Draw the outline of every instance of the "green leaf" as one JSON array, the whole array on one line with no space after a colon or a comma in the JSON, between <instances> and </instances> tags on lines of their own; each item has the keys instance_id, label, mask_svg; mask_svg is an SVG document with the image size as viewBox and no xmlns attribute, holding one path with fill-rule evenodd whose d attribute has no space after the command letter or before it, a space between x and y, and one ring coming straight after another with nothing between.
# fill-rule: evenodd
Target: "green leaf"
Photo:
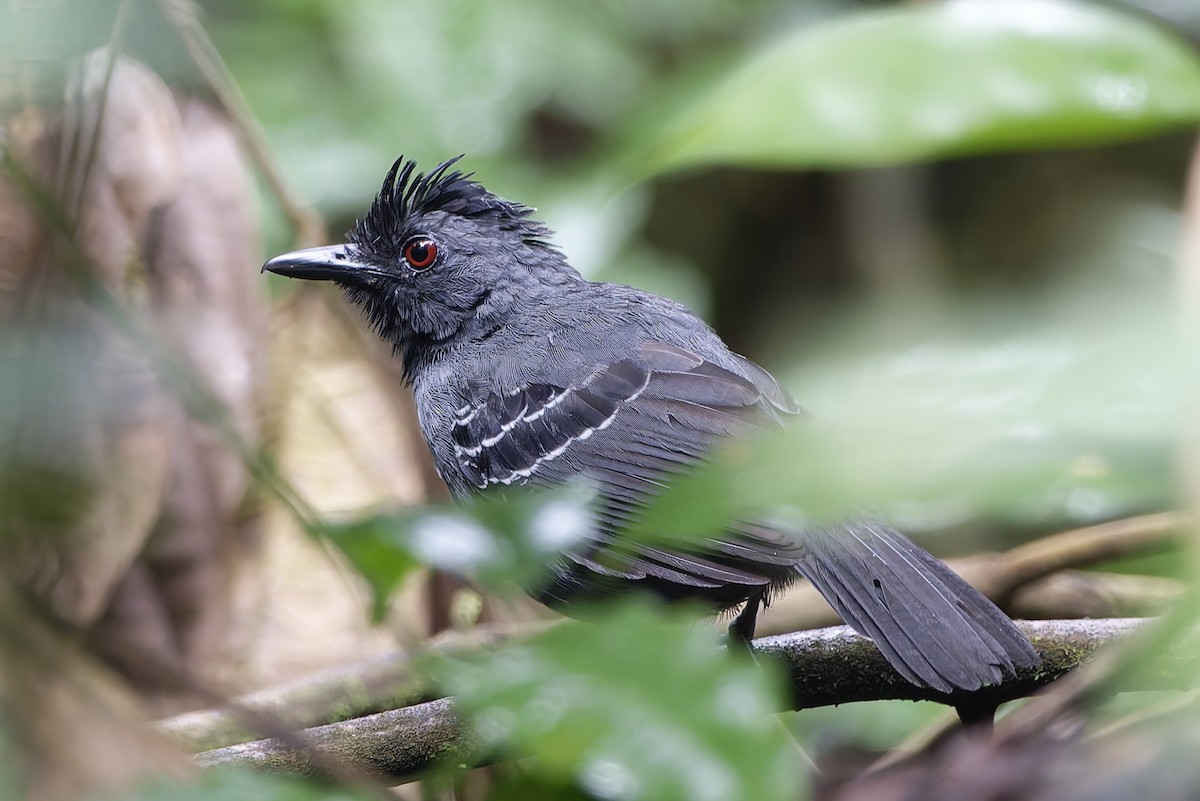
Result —
<instances>
[{"instance_id":1,"label":"green leaf","mask_svg":"<svg viewBox=\"0 0 1200 801\"><path fill-rule=\"evenodd\" d=\"M889 701L872 701L813 708L786 713L781 718L802 748L811 753L827 752L850 745L880 753L902 746L919 731L928 729L946 717L948 711L945 705L933 702Z\"/></svg>"},{"instance_id":2,"label":"green leaf","mask_svg":"<svg viewBox=\"0 0 1200 801\"><path fill-rule=\"evenodd\" d=\"M104 801L352 801L375 797L364 792L329 786L320 782L234 769L219 768L202 771L192 780L181 781L161 779L148 782L129 794L118 796L107 795L98 797Z\"/></svg>"},{"instance_id":3,"label":"green leaf","mask_svg":"<svg viewBox=\"0 0 1200 801\"><path fill-rule=\"evenodd\" d=\"M529 642L510 644L495 653L467 660L447 659L436 664L438 680L452 692L486 744L537 755L530 768L551 779L576 782L596 798L629 800L795 799L800 772L790 744L774 713L782 708L780 684L770 672L718 647L710 631L689 621L665 618L651 605L626 603L595 622L563 624Z\"/></svg>"},{"instance_id":4,"label":"green leaf","mask_svg":"<svg viewBox=\"0 0 1200 801\"><path fill-rule=\"evenodd\" d=\"M372 591L372 619L377 622L383 619L391 594L411 572L420 567L420 563L413 555L404 535L409 518L405 516L381 514L346 522L325 524L317 529L317 533L331 542L340 549L352 565L366 580Z\"/></svg>"},{"instance_id":5,"label":"green leaf","mask_svg":"<svg viewBox=\"0 0 1200 801\"><path fill-rule=\"evenodd\" d=\"M796 393L813 415L758 440L725 443L705 465L676 481L653 501L628 534L640 537L675 528L698 536L717 534L730 519L779 518L784 522L832 523L870 510L910 529L943 527L981 519L1024 525L1077 525L1174 504L1172 439L1181 426L1186 364L1175 341L1171 314L1165 302L1118 299L1080 290L1067 302L1002 304L962 309L962 315L928 321L925 331L905 332L913 317L873 309L828 339L832 349L797 370Z\"/></svg>"},{"instance_id":6,"label":"green leaf","mask_svg":"<svg viewBox=\"0 0 1200 801\"><path fill-rule=\"evenodd\" d=\"M326 524L316 532L332 541L370 583L374 597L374 617L382 616L389 595L412 570L423 564L466 577L498 592L535 581L553 559L588 535L592 527L591 492L580 486L569 486L547 491L522 491L494 492L467 505L437 506L377 514L346 522Z\"/></svg>"},{"instance_id":7,"label":"green leaf","mask_svg":"<svg viewBox=\"0 0 1200 801\"><path fill-rule=\"evenodd\" d=\"M1054 0L963 0L865 12L795 31L750 56L719 80L703 83L690 99L678 100L676 114L663 113L661 103L627 134L635 170L642 175L708 164L799 167L875 165L971 153L1080 144L1135 138L1200 119L1200 62L1184 43L1147 21L1092 5Z\"/></svg>"}]
</instances>

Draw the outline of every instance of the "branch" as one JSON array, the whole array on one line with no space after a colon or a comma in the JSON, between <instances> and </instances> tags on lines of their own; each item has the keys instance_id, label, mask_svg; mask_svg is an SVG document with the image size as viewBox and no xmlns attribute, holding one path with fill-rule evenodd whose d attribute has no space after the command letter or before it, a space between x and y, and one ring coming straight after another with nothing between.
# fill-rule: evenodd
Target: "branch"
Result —
<instances>
[{"instance_id":1,"label":"branch","mask_svg":"<svg viewBox=\"0 0 1200 801\"><path fill-rule=\"evenodd\" d=\"M305 730L298 735L315 748L350 764L358 771L393 781L405 781L449 758L461 764L481 764L484 760L477 743L465 734L449 698ZM755 641L755 648L763 657L783 661L791 674L794 709L870 700L929 700L947 703L964 700L909 684L894 671L870 641L844 626L765 638ZM969 697L997 703L1028 696L1079 665L1104 644L1139 629L1140 620L1029 621L1021 625L1043 657L1043 665L1001 685L983 689ZM276 740L262 740L206 752L196 757L202 766L243 765L279 772L311 775L317 772L308 756L286 748ZM1139 675L1137 690L1187 687L1196 680L1200 659L1196 648L1179 647L1158 658L1158 671Z\"/></svg>"},{"instance_id":2,"label":"branch","mask_svg":"<svg viewBox=\"0 0 1200 801\"><path fill-rule=\"evenodd\" d=\"M270 151L263 128L252 112L251 107L198 17L198 10L194 0L158 0L164 15L175 28L194 64L239 133L250 157L258 167L269 189L279 203L294 230L297 246L306 247L326 242L324 221L315 210L290 188Z\"/></svg>"},{"instance_id":3,"label":"branch","mask_svg":"<svg viewBox=\"0 0 1200 801\"><path fill-rule=\"evenodd\" d=\"M1136 576L1053 572L1069 565L1093 562L1119 554L1148 549L1174 541L1187 518L1177 514L1156 514L1116 521L1060 534L1007 552L952 562L971 582L981 582L991 595L1012 593L1011 611L1020 617L1101 617L1154 614L1178 596L1182 588L1170 580ZM214 749L259 738L265 733L254 725L254 715L265 715L299 730L370 714L420 700L429 691L412 673L407 655L397 654L345 667L238 698L226 708L191 712L161 721L158 728L190 752ZM836 616L809 586L796 587L780 605L798 612L777 617L768 625L759 626L764 632L778 627L783 617L797 629L837 624ZM446 633L428 647L436 652L493 645L518 632L496 628L477 628L466 634Z\"/></svg>"},{"instance_id":4,"label":"branch","mask_svg":"<svg viewBox=\"0 0 1200 801\"><path fill-rule=\"evenodd\" d=\"M479 764L479 750L465 732L449 698L439 700L309 729L299 733L311 748L350 765L363 774L395 780L415 778L416 774L449 760L470 764ZM202 767L229 765L257 768L277 773L312 776L321 774L308 752L289 749L275 739L240 744L199 754L196 759Z\"/></svg>"},{"instance_id":5,"label":"branch","mask_svg":"<svg viewBox=\"0 0 1200 801\"><path fill-rule=\"evenodd\" d=\"M1100 617L1153 614L1180 595L1181 586L1169 580L1135 576L1054 572L1061 568L1161 546L1176 540L1187 519L1181 514L1158 514L1128 519L1063 533L1007 552L952 562L959 571L992 595L1012 593L1011 611L1020 617L1047 617L1055 609L1058 617ZM244 696L223 709L191 712L161 721L157 726L189 751L214 749L263 736L244 712L266 715L295 728L307 728L360 716L417 701L428 691L411 673L407 656L398 654L364 662ZM779 605L796 612L775 616L759 629L768 632L786 620L794 630L838 623L836 616L810 586L795 587ZM494 645L517 631L478 627L467 634L447 633L429 646L434 652Z\"/></svg>"},{"instance_id":6,"label":"branch","mask_svg":"<svg viewBox=\"0 0 1200 801\"><path fill-rule=\"evenodd\" d=\"M1039 668L1021 671L1015 679L971 693L947 694L911 684L896 673L872 642L843 626L769 637L754 641L756 652L782 661L790 671L795 710L861 701L894 700L932 701L954 705L967 697L981 701L1002 703L1032 694L1082 664L1102 645L1136 631L1144 622L1139 619L1023 621L1019 624L1044 660ZM1195 679L1187 672L1195 669L1200 657L1184 652L1161 656L1162 669L1155 677L1156 689L1182 688ZM1141 690L1151 687L1127 688Z\"/></svg>"},{"instance_id":7,"label":"branch","mask_svg":"<svg viewBox=\"0 0 1200 801\"><path fill-rule=\"evenodd\" d=\"M1184 541L1184 534L1193 523L1189 515L1177 512L1164 512L1108 522L1064 532L1041 538L1002 553L991 553L949 560L947 564L986 596L1006 608L1015 591L1064 569L1083 567L1133 554L1140 554L1166 548ZM841 620L813 587L805 583L793 587L768 610L760 622L759 633L783 632L837 625ZM1070 616L1060 612L1053 617Z\"/></svg>"},{"instance_id":8,"label":"branch","mask_svg":"<svg viewBox=\"0 0 1200 801\"><path fill-rule=\"evenodd\" d=\"M255 739L266 734L255 723L264 716L294 729L305 729L415 703L432 694L418 672L413 671L411 654L401 652L339 668L246 695L232 701L224 708L188 712L157 722L157 728L185 749L192 751L210 750ZM427 644L422 653L449 654L494 646L511 635L512 631L481 627L466 633L448 632ZM529 634L534 628L521 629Z\"/></svg>"},{"instance_id":9,"label":"branch","mask_svg":"<svg viewBox=\"0 0 1200 801\"><path fill-rule=\"evenodd\" d=\"M1000 564L992 576L982 575L979 583L986 586L990 582L997 586L992 591L998 595L1006 595L1022 585L1067 568L1080 567L1167 547L1185 541L1182 535L1193 523L1189 515L1177 512L1164 512L1108 522L1041 538L1016 548L999 557Z\"/></svg>"},{"instance_id":10,"label":"branch","mask_svg":"<svg viewBox=\"0 0 1200 801\"><path fill-rule=\"evenodd\" d=\"M1011 617L1026 619L1148 617L1160 614L1183 596L1187 589L1186 584L1176 579L1155 576L1089 571L1064 570L1018 588L1005 606Z\"/></svg>"}]
</instances>

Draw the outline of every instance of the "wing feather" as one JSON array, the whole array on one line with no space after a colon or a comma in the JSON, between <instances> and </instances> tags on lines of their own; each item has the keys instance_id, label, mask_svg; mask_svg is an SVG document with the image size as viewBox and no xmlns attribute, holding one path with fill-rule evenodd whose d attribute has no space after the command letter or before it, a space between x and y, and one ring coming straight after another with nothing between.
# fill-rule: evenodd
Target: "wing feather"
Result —
<instances>
[{"instance_id":1,"label":"wing feather","mask_svg":"<svg viewBox=\"0 0 1200 801\"><path fill-rule=\"evenodd\" d=\"M598 552L614 547L613 534L637 517L649 497L665 488L671 476L697 463L717 439L771 422L779 389L772 378L765 392L753 381L688 350L660 342L647 342L637 357L599 366L582 380L567 384L533 384L509 395L490 394L460 410L452 434L459 469L475 487L532 483L553 485L582 472L597 484L605 500L598 516L600 528L588 549L570 556L573 564L606 577L635 581L646 579L706 589L727 584L745 587L767 585L799 556L749 533L732 542L699 542L680 535L677 551L620 542L621 559L598 561Z\"/></svg>"},{"instance_id":2,"label":"wing feather","mask_svg":"<svg viewBox=\"0 0 1200 801\"><path fill-rule=\"evenodd\" d=\"M457 413L452 434L456 467L472 486L483 489L495 484L558 484L582 474L595 482L603 498L593 538L563 558L539 597L552 604L601 595L636 584L669 599L699 595L724 608L778 588L803 573L851 626L871 637L902 676L945 692L993 683L1014 674L1017 667L1037 664L1037 654L1008 618L940 562L889 528L855 522L827 531L781 531L765 524L739 523L719 538L700 540L663 531L653 545L620 539L620 530L638 518L649 498L666 486L672 476L702 460L718 439L777 423L780 414L799 410L767 372L737 356L718 364L686 349L651 341L635 357L600 365L575 382L534 384L507 395L493 393L467 404Z\"/></svg>"}]
</instances>

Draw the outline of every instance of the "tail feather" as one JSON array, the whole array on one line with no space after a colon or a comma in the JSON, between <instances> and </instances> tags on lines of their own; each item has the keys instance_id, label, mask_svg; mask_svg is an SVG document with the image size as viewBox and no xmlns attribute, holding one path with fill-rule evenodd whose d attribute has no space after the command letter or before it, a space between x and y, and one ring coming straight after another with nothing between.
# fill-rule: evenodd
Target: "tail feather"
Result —
<instances>
[{"instance_id":1,"label":"tail feather","mask_svg":"<svg viewBox=\"0 0 1200 801\"><path fill-rule=\"evenodd\" d=\"M880 538L902 549L927 571L935 573L956 598L962 613L979 625L979 634L988 638L998 652L1008 655L1013 667L1035 667L1041 663L1041 658L1024 634L1018 629L1010 618L985 596L942 562L903 536L885 529ZM1011 677L1012 672L1006 672L1005 677Z\"/></svg>"},{"instance_id":2,"label":"tail feather","mask_svg":"<svg viewBox=\"0 0 1200 801\"><path fill-rule=\"evenodd\" d=\"M871 639L888 660L905 679L919 685L929 685L943 691L949 691L951 685L936 674L916 643L912 642L901 628L889 633L885 624L881 624L877 616L873 616L837 573L829 570L818 561L814 560L802 570L818 588L841 617L848 622L855 630ZM925 680L926 675L935 679L931 682Z\"/></svg>"},{"instance_id":3,"label":"tail feather","mask_svg":"<svg viewBox=\"0 0 1200 801\"><path fill-rule=\"evenodd\" d=\"M970 687L982 678L990 684L1003 679L1002 665L992 662L999 649L999 643L962 607L962 595L949 588L946 581L948 569L941 561L915 559L897 544L886 529L875 529L864 532L849 529L855 543L876 558L867 563L868 568L876 568L882 577L876 593L887 615L880 620L884 626L893 618L907 641L919 651L918 665L925 664L956 687ZM883 588L901 588L890 600ZM911 601L903 596L904 588L911 592ZM982 597L971 587L969 595Z\"/></svg>"},{"instance_id":4,"label":"tail feather","mask_svg":"<svg viewBox=\"0 0 1200 801\"><path fill-rule=\"evenodd\" d=\"M942 640L936 637L922 638L920 630L938 626L936 622L924 617L911 614L909 608L890 609L879 603L864 599L862 588L837 571L816 565L813 578L824 594L827 586L833 593L826 596L838 612L853 628L872 639L900 674L915 684L949 692L956 686L971 686L972 678L956 657L945 649Z\"/></svg>"},{"instance_id":5,"label":"tail feather","mask_svg":"<svg viewBox=\"0 0 1200 801\"><path fill-rule=\"evenodd\" d=\"M1014 676L1017 668L1038 665L1041 659L1012 621L991 602L941 562L898 533L875 523L855 522L833 531L811 532L804 537L805 554L797 566L852 628L872 639L892 665L908 680L946 693L958 689L972 690Z\"/></svg>"}]
</instances>

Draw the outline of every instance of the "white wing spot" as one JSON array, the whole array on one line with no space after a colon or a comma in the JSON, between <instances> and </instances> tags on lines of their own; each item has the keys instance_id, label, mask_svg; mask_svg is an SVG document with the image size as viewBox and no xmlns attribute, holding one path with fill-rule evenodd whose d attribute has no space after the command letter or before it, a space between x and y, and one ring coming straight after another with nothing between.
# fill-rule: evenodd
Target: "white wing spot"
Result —
<instances>
[{"instance_id":1,"label":"white wing spot","mask_svg":"<svg viewBox=\"0 0 1200 801\"><path fill-rule=\"evenodd\" d=\"M484 404L473 408L469 406L464 406L455 412L455 426L464 426L473 420L482 410L486 404Z\"/></svg>"},{"instance_id":2,"label":"white wing spot","mask_svg":"<svg viewBox=\"0 0 1200 801\"><path fill-rule=\"evenodd\" d=\"M615 410L605 421L595 427L586 429L576 436L569 438L556 448L537 459L526 468L521 469L502 477L489 477L485 483L490 484L502 483L508 486L518 479L526 479L533 475L539 466L556 458L564 453L573 443L586 440L596 432L605 429L616 419L617 414Z\"/></svg>"},{"instance_id":3,"label":"white wing spot","mask_svg":"<svg viewBox=\"0 0 1200 801\"><path fill-rule=\"evenodd\" d=\"M518 424L533 422L561 403L572 393L577 392L589 386L602 374L604 370L598 370L579 386L573 385L551 397L545 404L534 411L503 424L499 433L483 440L477 445L467 448L454 444L454 453L461 459L473 459L485 449L494 447ZM599 425L589 428L570 438L554 449L539 457L527 467L499 477L486 477L482 483L475 485L482 489L492 484L511 485L514 481L530 478L541 465L554 459L566 452L573 443L586 440L596 432L608 428L618 415L623 406L617 405L611 414ZM456 425L462 426L474 419L487 403L473 408L464 407L456 412ZM640 386L626 398L622 399L623 404L633 403L649 386L652 373L647 371Z\"/></svg>"}]
</instances>

